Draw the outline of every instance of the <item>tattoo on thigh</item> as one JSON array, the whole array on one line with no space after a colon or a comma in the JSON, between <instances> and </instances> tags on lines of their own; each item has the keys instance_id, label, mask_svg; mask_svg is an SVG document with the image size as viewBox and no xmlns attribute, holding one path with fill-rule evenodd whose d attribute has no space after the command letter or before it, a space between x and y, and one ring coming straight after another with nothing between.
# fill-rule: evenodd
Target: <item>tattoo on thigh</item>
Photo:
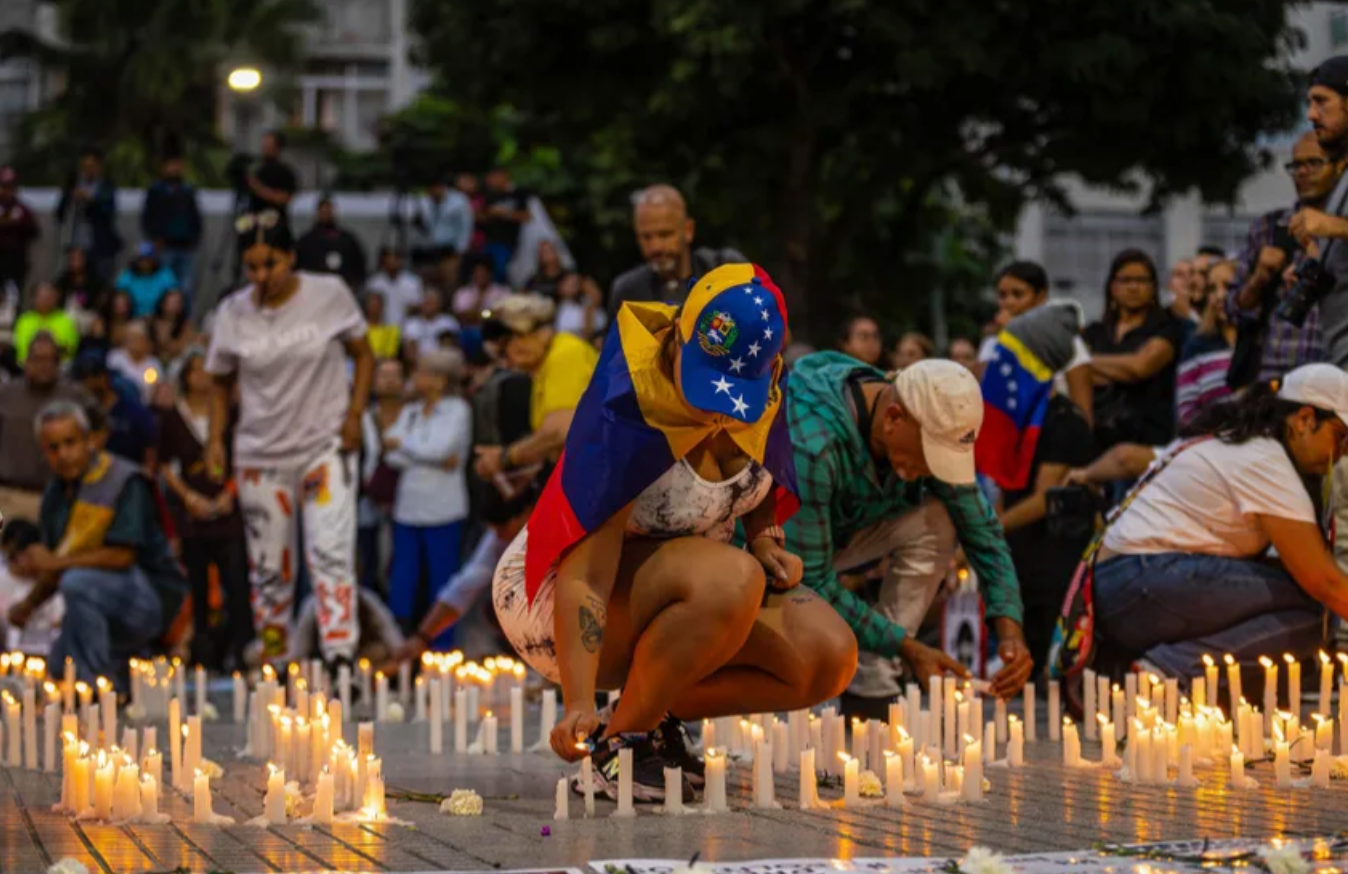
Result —
<instances>
[{"instance_id":1,"label":"tattoo on thigh","mask_svg":"<svg viewBox=\"0 0 1348 874\"><path fill-rule=\"evenodd\" d=\"M606 615L606 607L598 598L590 597L585 604L581 605L579 612L579 627L581 635L581 641L586 650L591 653L597 653L602 645Z\"/></svg>"}]
</instances>

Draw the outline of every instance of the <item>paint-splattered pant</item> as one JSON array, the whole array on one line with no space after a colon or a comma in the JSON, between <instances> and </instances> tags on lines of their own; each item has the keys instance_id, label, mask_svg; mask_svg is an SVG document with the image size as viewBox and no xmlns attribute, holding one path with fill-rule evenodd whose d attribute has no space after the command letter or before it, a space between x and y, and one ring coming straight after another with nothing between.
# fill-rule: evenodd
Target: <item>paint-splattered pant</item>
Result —
<instances>
[{"instance_id":1,"label":"paint-splattered pant","mask_svg":"<svg viewBox=\"0 0 1348 874\"><path fill-rule=\"evenodd\" d=\"M282 658L288 649L287 631L292 620L297 572L296 557L297 517L303 520L306 561L317 604L321 651L325 659L354 658L360 638L356 607L356 564L355 559L357 488L354 456L343 455L334 446L303 466L266 469L241 469L238 478L238 495L246 526L253 612L258 635L262 642L264 659Z\"/></svg>"}]
</instances>

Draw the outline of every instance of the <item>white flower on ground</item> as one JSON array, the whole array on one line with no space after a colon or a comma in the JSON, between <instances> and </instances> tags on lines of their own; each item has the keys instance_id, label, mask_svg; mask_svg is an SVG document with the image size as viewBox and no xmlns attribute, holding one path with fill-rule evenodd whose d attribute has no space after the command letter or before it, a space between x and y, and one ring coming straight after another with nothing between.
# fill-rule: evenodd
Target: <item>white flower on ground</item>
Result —
<instances>
[{"instance_id":1,"label":"white flower on ground","mask_svg":"<svg viewBox=\"0 0 1348 874\"><path fill-rule=\"evenodd\" d=\"M204 705L201 715L204 722L214 722L219 720L219 714L217 709L213 703L207 701Z\"/></svg>"},{"instance_id":2,"label":"white flower on ground","mask_svg":"<svg viewBox=\"0 0 1348 874\"><path fill-rule=\"evenodd\" d=\"M399 723L405 721L405 711L401 703L396 701L389 703L386 714L388 722Z\"/></svg>"},{"instance_id":3,"label":"white flower on ground","mask_svg":"<svg viewBox=\"0 0 1348 874\"><path fill-rule=\"evenodd\" d=\"M56 863L49 867L47 874L89 874L87 867L81 862L73 858L68 857L62 859Z\"/></svg>"},{"instance_id":4,"label":"white flower on ground","mask_svg":"<svg viewBox=\"0 0 1348 874\"><path fill-rule=\"evenodd\" d=\"M872 770L866 770L859 775L859 792L862 797L883 797L883 788L879 778Z\"/></svg>"},{"instance_id":5,"label":"white flower on ground","mask_svg":"<svg viewBox=\"0 0 1348 874\"><path fill-rule=\"evenodd\" d=\"M984 847L972 847L958 866L963 874L1014 874L1014 868L1006 863L1003 856Z\"/></svg>"},{"instance_id":6,"label":"white flower on ground","mask_svg":"<svg viewBox=\"0 0 1348 874\"><path fill-rule=\"evenodd\" d=\"M455 816L480 816L483 811L483 800L475 791L468 789L455 789L449 798L442 800L440 812Z\"/></svg>"},{"instance_id":7,"label":"white flower on ground","mask_svg":"<svg viewBox=\"0 0 1348 874\"><path fill-rule=\"evenodd\" d=\"M1309 864L1303 856L1299 847L1293 844L1288 844L1280 847L1271 845L1260 848L1256 853L1264 865L1271 874L1305 874L1309 869Z\"/></svg>"}]
</instances>

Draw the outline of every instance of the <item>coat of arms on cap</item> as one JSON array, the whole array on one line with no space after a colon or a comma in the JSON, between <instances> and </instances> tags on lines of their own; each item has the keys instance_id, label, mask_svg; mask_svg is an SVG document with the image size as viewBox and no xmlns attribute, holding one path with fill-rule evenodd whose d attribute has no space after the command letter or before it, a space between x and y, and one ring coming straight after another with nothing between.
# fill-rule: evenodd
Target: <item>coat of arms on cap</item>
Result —
<instances>
[{"instance_id":1,"label":"coat of arms on cap","mask_svg":"<svg viewBox=\"0 0 1348 874\"><path fill-rule=\"evenodd\" d=\"M738 328L734 319L729 313L719 310L705 312L697 324L697 336L699 344L703 351L712 356L723 356L729 354L738 336Z\"/></svg>"}]
</instances>

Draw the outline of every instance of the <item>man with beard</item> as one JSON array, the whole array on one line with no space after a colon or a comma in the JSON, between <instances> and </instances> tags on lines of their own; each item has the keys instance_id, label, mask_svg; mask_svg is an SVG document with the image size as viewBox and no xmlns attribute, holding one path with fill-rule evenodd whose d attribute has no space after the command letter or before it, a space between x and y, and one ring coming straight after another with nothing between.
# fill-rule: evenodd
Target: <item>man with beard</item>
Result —
<instances>
[{"instance_id":1,"label":"man with beard","mask_svg":"<svg viewBox=\"0 0 1348 874\"><path fill-rule=\"evenodd\" d=\"M696 223L688 214L684 198L674 187L662 184L648 187L638 196L634 210L634 230L645 263L618 276L612 286L609 301L608 324L614 323L623 302L666 302L681 304L687 296L687 281L726 263L746 261L745 256L732 249L692 248Z\"/></svg>"}]
</instances>

